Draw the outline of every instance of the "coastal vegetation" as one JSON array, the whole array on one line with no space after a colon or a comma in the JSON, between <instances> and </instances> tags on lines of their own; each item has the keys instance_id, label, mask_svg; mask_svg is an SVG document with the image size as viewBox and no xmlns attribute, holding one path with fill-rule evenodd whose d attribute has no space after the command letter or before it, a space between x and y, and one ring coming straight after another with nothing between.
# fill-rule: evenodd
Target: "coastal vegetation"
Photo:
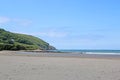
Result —
<instances>
[{"instance_id":1,"label":"coastal vegetation","mask_svg":"<svg viewBox=\"0 0 120 80\"><path fill-rule=\"evenodd\" d=\"M38 49L43 50L51 50L56 48L50 45L48 45L50 44L46 42L41 39L38 38L31 35L21 34L17 33L13 33L5 30L4 29L0 29L0 50L34 50Z\"/></svg>"}]
</instances>

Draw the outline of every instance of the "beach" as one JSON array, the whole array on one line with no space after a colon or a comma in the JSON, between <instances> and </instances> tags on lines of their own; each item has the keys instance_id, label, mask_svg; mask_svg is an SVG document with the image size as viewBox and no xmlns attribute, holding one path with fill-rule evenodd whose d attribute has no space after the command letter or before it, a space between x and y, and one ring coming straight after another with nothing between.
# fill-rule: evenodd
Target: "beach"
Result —
<instances>
[{"instance_id":1,"label":"beach","mask_svg":"<svg viewBox=\"0 0 120 80\"><path fill-rule=\"evenodd\" d=\"M105 55L87 54L80 54L76 56L72 53L69 55L66 53L35 53L35 55L27 53L26 53L23 51L0 51L0 80L120 80L120 56L118 55Z\"/></svg>"}]
</instances>

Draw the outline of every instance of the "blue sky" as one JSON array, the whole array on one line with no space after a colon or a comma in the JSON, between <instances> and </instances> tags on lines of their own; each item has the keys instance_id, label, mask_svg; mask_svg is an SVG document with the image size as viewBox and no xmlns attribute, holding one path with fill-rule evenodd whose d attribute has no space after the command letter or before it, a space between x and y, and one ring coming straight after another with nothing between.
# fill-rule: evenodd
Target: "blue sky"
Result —
<instances>
[{"instance_id":1,"label":"blue sky","mask_svg":"<svg viewBox=\"0 0 120 80\"><path fill-rule=\"evenodd\" d=\"M48 42L52 45L56 47L58 49L120 49L120 0L0 0L0 28L3 28L9 31L20 33L28 34L36 36Z\"/></svg>"}]
</instances>

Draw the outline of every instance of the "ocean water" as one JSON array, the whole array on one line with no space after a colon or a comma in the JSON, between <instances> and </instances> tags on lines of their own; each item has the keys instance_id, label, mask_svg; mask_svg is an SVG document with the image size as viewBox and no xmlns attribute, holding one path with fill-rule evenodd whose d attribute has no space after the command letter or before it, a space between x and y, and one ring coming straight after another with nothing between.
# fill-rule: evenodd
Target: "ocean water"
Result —
<instances>
[{"instance_id":1,"label":"ocean water","mask_svg":"<svg viewBox=\"0 0 120 80\"><path fill-rule=\"evenodd\" d=\"M82 53L85 54L83 53L88 54L120 54L120 50L55 50L52 52L62 52L75 53Z\"/></svg>"},{"instance_id":2,"label":"ocean water","mask_svg":"<svg viewBox=\"0 0 120 80\"><path fill-rule=\"evenodd\" d=\"M27 55L37 56L50 57L79 57L86 58L84 57L88 58L86 57L90 58L88 57L95 58L93 57L98 58L96 57L101 58L114 58L112 57L116 58L120 58L120 50L50 50L48 51L47 51L43 52L45 51L41 52L17 52L17 54L18 54L22 55L20 54ZM95 55L92 55L93 54Z\"/></svg>"}]
</instances>

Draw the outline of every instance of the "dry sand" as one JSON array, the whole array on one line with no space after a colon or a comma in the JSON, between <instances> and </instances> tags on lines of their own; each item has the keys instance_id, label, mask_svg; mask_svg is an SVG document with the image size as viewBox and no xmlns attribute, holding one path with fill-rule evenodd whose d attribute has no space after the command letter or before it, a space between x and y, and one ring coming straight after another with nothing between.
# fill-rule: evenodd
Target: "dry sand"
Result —
<instances>
[{"instance_id":1,"label":"dry sand","mask_svg":"<svg viewBox=\"0 0 120 80\"><path fill-rule=\"evenodd\" d=\"M85 58L81 58L69 57L71 58L65 57L46 57L24 56L14 55L17 53L15 52L3 51L1 52L0 53L0 80L120 80L120 59L110 59L100 58L88 58L90 57Z\"/></svg>"}]
</instances>

